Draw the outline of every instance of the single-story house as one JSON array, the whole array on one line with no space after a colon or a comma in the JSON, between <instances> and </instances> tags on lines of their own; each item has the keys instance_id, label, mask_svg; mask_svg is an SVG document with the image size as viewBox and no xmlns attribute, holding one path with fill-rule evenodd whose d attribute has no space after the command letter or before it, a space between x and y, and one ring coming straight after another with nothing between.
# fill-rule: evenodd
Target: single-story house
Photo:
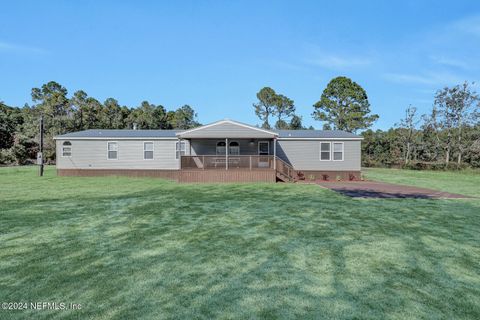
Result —
<instances>
[{"instance_id":1,"label":"single-story house","mask_svg":"<svg viewBox=\"0 0 480 320\"><path fill-rule=\"evenodd\" d=\"M360 179L361 163L361 137L344 131L305 130L268 130L226 119L188 130L105 130L99 129L74 132L55 137L56 143L56 160L57 174L61 176L87 176L110 175L148 176L165 178L183 182L258 182L295 181L299 179L344 180Z\"/></svg>"}]
</instances>

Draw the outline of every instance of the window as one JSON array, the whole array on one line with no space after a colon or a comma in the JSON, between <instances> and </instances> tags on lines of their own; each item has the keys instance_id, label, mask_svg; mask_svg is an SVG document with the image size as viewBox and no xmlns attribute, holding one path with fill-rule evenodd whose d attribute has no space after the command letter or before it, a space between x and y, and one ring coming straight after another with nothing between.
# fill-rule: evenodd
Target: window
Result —
<instances>
[{"instance_id":1,"label":"window","mask_svg":"<svg viewBox=\"0 0 480 320\"><path fill-rule=\"evenodd\" d=\"M233 141L229 143L229 154L232 155L240 155L240 146L238 142Z\"/></svg>"},{"instance_id":2,"label":"window","mask_svg":"<svg viewBox=\"0 0 480 320\"><path fill-rule=\"evenodd\" d=\"M153 154L154 146L153 142L144 142L144 160L149 160L153 159Z\"/></svg>"},{"instance_id":3,"label":"window","mask_svg":"<svg viewBox=\"0 0 480 320\"><path fill-rule=\"evenodd\" d=\"M269 142L267 141L259 141L258 144L258 155L269 155Z\"/></svg>"},{"instance_id":4,"label":"window","mask_svg":"<svg viewBox=\"0 0 480 320\"><path fill-rule=\"evenodd\" d=\"M226 151L226 143L223 141L219 141L221 142L217 142L216 149L216 155L225 155Z\"/></svg>"},{"instance_id":5,"label":"window","mask_svg":"<svg viewBox=\"0 0 480 320\"><path fill-rule=\"evenodd\" d=\"M186 155L186 145L185 141L178 141L180 142L176 142L176 159L180 159L180 157Z\"/></svg>"},{"instance_id":6,"label":"window","mask_svg":"<svg viewBox=\"0 0 480 320\"><path fill-rule=\"evenodd\" d=\"M108 155L108 159L110 160L114 160L118 159L118 146L117 142L109 142L107 143Z\"/></svg>"},{"instance_id":7,"label":"window","mask_svg":"<svg viewBox=\"0 0 480 320\"><path fill-rule=\"evenodd\" d=\"M62 145L62 157L71 157L72 153L72 145L70 141L64 141Z\"/></svg>"},{"instance_id":8,"label":"window","mask_svg":"<svg viewBox=\"0 0 480 320\"><path fill-rule=\"evenodd\" d=\"M343 161L344 147L344 143L342 142L337 142L333 143L333 160L336 161Z\"/></svg>"},{"instance_id":9,"label":"window","mask_svg":"<svg viewBox=\"0 0 480 320\"><path fill-rule=\"evenodd\" d=\"M320 145L320 160L323 161L329 161L330 159L330 150L331 146L330 142L321 142Z\"/></svg>"}]
</instances>

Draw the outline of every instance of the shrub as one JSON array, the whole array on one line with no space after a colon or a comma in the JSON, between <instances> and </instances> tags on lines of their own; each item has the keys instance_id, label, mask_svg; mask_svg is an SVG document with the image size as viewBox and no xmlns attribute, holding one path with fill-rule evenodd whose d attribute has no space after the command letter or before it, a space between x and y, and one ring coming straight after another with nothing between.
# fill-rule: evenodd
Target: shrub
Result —
<instances>
[{"instance_id":1,"label":"shrub","mask_svg":"<svg viewBox=\"0 0 480 320\"><path fill-rule=\"evenodd\" d=\"M405 164L401 167L404 169L419 170L461 170L465 169L469 167L467 164L463 163L459 165L455 162L450 162L447 166L445 163L441 162L430 162L416 161L412 161L407 164Z\"/></svg>"},{"instance_id":2,"label":"shrub","mask_svg":"<svg viewBox=\"0 0 480 320\"><path fill-rule=\"evenodd\" d=\"M0 149L0 164L3 165L10 165L15 164L16 160L15 157L12 152L12 148L8 148L10 149Z\"/></svg>"}]
</instances>

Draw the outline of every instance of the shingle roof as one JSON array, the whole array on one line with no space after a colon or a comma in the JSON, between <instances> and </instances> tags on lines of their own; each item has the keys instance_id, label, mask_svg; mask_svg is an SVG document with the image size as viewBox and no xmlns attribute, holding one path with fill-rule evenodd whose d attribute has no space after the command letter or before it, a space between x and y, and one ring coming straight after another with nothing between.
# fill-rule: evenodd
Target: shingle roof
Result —
<instances>
[{"instance_id":1,"label":"shingle roof","mask_svg":"<svg viewBox=\"0 0 480 320\"><path fill-rule=\"evenodd\" d=\"M347 132L338 130L272 130L279 134L279 138L323 138L328 139L332 138L339 139L346 138L344 139L353 138L361 138L361 137L352 133Z\"/></svg>"},{"instance_id":2,"label":"shingle roof","mask_svg":"<svg viewBox=\"0 0 480 320\"><path fill-rule=\"evenodd\" d=\"M123 130L101 129L92 129L69 133L55 137L60 139L65 138L175 138L177 133L183 132L185 130ZM270 130L279 134L278 138L308 138L331 139L357 139L362 137L348 132L336 130L329 131L319 130Z\"/></svg>"},{"instance_id":3,"label":"shingle roof","mask_svg":"<svg viewBox=\"0 0 480 320\"><path fill-rule=\"evenodd\" d=\"M116 138L157 138L176 137L176 133L183 131L184 130L126 130L118 129L120 130L112 129L92 129L88 130L73 132L58 136L57 138Z\"/></svg>"}]
</instances>

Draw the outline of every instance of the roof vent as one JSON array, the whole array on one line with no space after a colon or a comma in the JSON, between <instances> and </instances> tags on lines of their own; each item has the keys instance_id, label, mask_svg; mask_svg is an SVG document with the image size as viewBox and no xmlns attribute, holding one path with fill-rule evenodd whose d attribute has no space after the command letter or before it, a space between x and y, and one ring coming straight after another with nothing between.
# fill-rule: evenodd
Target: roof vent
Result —
<instances>
[{"instance_id":1,"label":"roof vent","mask_svg":"<svg viewBox=\"0 0 480 320\"><path fill-rule=\"evenodd\" d=\"M291 137L291 133L288 133L288 136Z\"/></svg>"}]
</instances>

